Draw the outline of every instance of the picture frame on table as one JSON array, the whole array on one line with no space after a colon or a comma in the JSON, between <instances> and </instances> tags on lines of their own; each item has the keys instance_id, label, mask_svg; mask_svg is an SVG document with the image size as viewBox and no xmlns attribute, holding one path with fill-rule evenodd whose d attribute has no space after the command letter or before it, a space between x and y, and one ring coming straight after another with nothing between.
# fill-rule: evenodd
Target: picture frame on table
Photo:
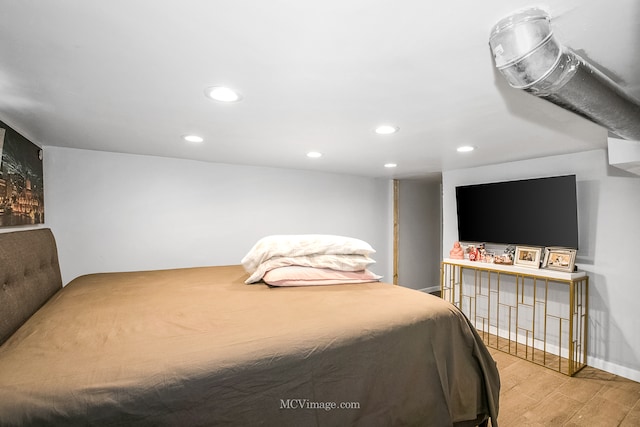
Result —
<instances>
[{"instance_id":1,"label":"picture frame on table","mask_svg":"<svg viewBox=\"0 0 640 427\"><path fill-rule=\"evenodd\" d=\"M573 272L575 266L576 250L569 248L546 248L543 264L543 268L551 269L560 271Z\"/></svg>"},{"instance_id":2,"label":"picture frame on table","mask_svg":"<svg viewBox=\"0 0 640 427\"><path fill-rule=\"evenodd\" d=\"M514 264L515 265L538 269L540 267L540 263L542 255L542 248L525 246L517 246L515 251Z\"/></svg>"}]
</instances>

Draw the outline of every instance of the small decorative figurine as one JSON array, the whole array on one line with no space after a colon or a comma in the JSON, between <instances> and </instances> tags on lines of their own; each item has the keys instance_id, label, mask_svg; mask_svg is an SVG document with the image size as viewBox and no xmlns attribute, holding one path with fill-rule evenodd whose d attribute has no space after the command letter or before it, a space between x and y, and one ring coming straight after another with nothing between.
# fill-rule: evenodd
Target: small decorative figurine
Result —
<instances>
[{"instance_id":1,"label":"small decorative figurine","mask_svg":"<svg viewBox=\"0 0 640 427\"><path fill-rule=\"evenodd\" d=\"M464 252L460 244L460 242L456 241L453 246L453 247L450 252L450 258L453 259L464 259Z\"/></svg>"},{"instance_id":2,"label":"small decorative figurine","mask_svg":"<svg viewBox=\"0 0 640 427\"><path fill-rule=\"evenodd\" d=\"M515 257L516 247L513 245L508 245L505 249L504 251L504 255L508 257L512 262Z\"/></svg>"},{"instance_id":3,"label":"small decorative figurine","mask_svg":"<svg viewBox=\"0 0 640 427\"><path fill-rule=\"evenodd\" d=\"M478 251L474 245L470 245L468 251L469 260L472 261L477 261L478 259Z\"/></svg>"}]
</instances>

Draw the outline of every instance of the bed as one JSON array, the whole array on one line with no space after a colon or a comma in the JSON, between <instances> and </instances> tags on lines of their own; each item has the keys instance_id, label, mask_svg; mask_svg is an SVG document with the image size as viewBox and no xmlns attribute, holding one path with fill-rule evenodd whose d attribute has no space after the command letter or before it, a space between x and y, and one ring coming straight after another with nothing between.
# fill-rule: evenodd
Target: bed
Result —
<instances>
[{"instance_id":1,"label":"bed","mask_svg":"<svg viewBox=\"0 0 640 427\"><path fill-rule=\"evenodd\" d=\"M497 426L499 379L495 363L466 318L455 307L435 296L380 282L328 286L280 287L244 283L248 275L241 265L83 275L62 287L54 236L48 228L0 234L0 425L142 425L389 426L398 425L443 426L470 426L488 422Z\"/></svg>"}]
</instances>

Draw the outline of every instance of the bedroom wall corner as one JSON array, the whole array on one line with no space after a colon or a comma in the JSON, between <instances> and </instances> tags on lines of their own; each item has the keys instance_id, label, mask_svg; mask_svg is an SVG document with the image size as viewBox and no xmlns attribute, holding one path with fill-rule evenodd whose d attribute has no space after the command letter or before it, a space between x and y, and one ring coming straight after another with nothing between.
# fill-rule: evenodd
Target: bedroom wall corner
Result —
<instances>
[{"instance_id":1,"label":"bedroom wall corner","mask_svg":"<svg viewBox=\"0 0 640 427\"><path fill-rule=\"evenodd\" d=\"M441 176L425 179L404 179L399 181L399 280L399 284L411 288L431 292L439 290L441 252Z\"/></svg>"}]
</instances>

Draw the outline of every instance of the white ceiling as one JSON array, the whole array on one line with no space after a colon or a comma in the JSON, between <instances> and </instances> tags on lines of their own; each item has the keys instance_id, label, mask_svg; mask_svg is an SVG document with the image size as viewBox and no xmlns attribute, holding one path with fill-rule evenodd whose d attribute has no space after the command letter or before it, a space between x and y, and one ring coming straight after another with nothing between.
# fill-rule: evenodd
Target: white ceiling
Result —
<instances>
[{"instance_id":1,"label":"white ceiling","mask_svg":"<svg viewBox=\"0 0 640 427\"><path fill-rule=\"evenodd\" d=\"M489 33L498 20L523 7L542 5L550 11L556 37L622 86L631 95L640 99L640 1L559 0L536 3L510 0L476 1L373 0L271 1L249 0L111 1L60 0L43 2L0 0L0 118L37 144L193 159L212 162L294 168L380 177L423 177L440 171L607 147L607 130L536 97L510 87L495 69L488 43ZM205 87L224 84L242 92L243 102L226 105L204 98ZM382 136L372 131L380 123L391 123L400 127L398 134ZM188 144L180 137L194 133L206 138L203 144ZM478 147L473 153L459 154L454 148L465 143ZM309 159L304 155L311 150L323 152L322 159ZM398 163L397 169L384 169L386 162Z\"/></svg>"}]
</instances>

